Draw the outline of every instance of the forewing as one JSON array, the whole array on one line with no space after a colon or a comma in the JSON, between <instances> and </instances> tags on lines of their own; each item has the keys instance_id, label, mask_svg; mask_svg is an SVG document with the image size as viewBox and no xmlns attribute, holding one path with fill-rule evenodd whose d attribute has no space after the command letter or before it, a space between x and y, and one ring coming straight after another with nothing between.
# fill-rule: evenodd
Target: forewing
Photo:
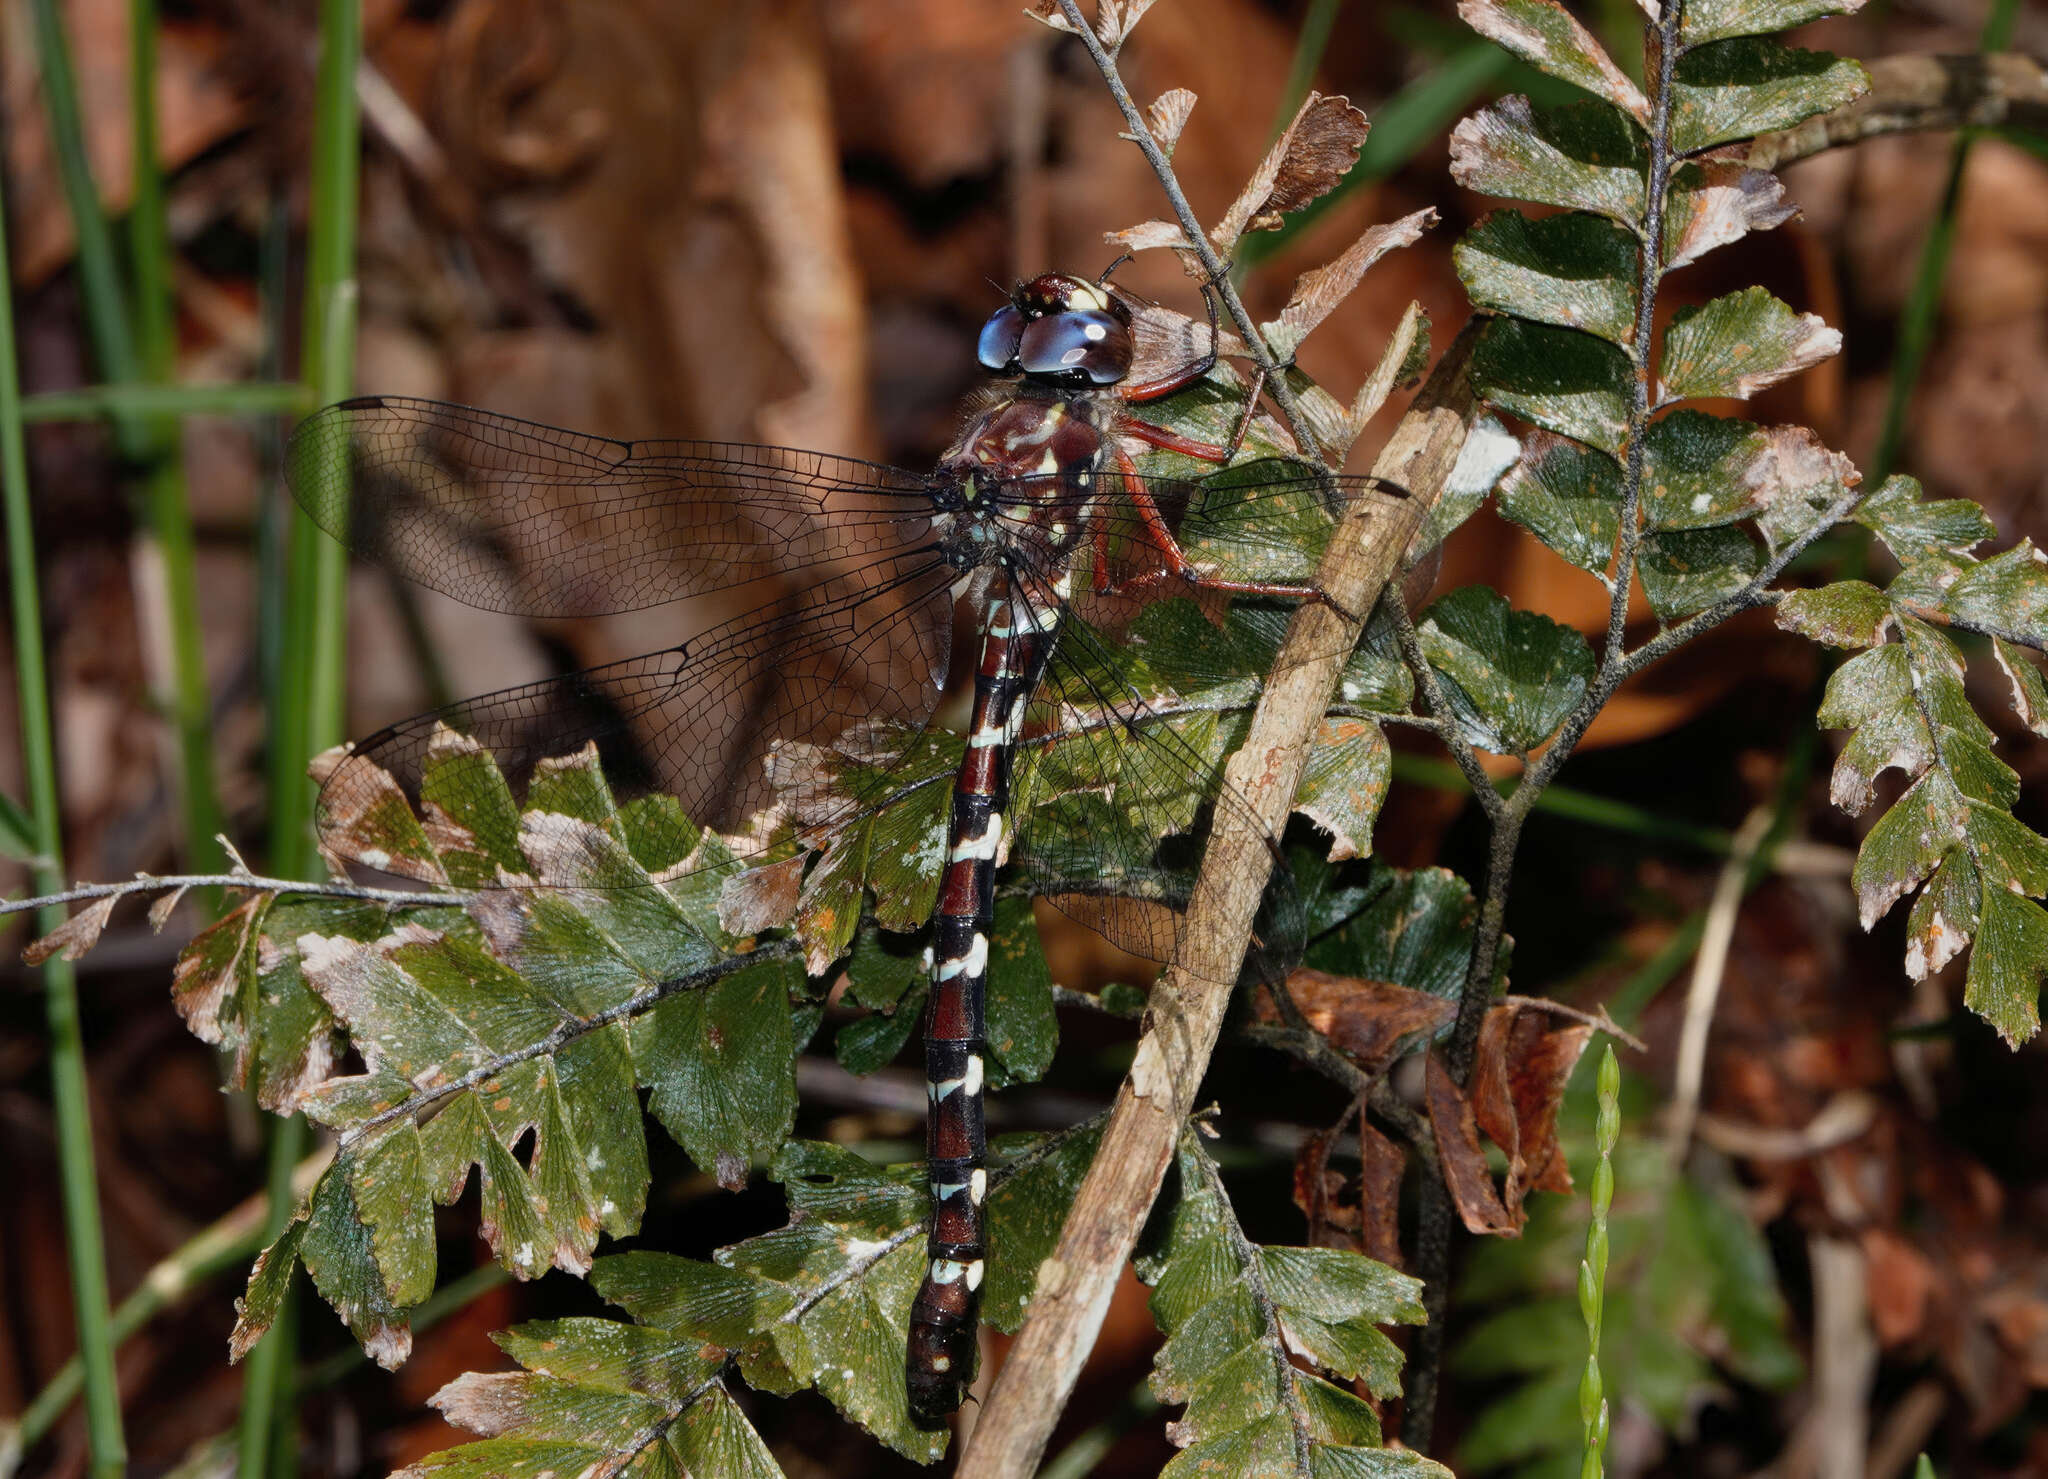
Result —
<instances>
[{"instance_id":1,"label":"forewing","mask_svg":"<svg viewBox=\"0 0 2048 1479\"><path fill-rule=\"evenodd\" d=\"M941 690L951 627L953 570L923 552L861 567L659 652L481 696L403 722L358 743L325 779L317 811L324 842L337 857L377 869L386 862L373 847L355 842L351 822L388 796L387 772L428 816L471 816L499 810L505 780L518 800L542 763L595 746L616 802L661 793L679 804L648 813L649 826L676 834L642 836L643 850L672 865L691 853L699 826L734 836L742 859L769 843L778 821L800 814L808 826L827 825L858 805L830 795L792 794L786 780L770 781L769 760L786 744L829 744L856 726L875 721L917 727L927 721ZM433 787L421 794L429 751L446 729L468 736L492 754L496 767L437 768Z\"/></svg>"},{"instance_id":2,"label":"forewing","mask_svg":"<svg viewBox=\"0 0 2048 1479\"><path fill-rule=\"evenodd\" d=\"M325 407L300 423L286 452L286 475L296 499L319 526L361 555L408 579L482 609L547 619L630 611L842 561L859 562L893 554L919 539L931 507L923 478L892 467L786 448L685 441L624 442L577 433L451 404L389 396L360 398Z\"/></svg>"}]
</instances>

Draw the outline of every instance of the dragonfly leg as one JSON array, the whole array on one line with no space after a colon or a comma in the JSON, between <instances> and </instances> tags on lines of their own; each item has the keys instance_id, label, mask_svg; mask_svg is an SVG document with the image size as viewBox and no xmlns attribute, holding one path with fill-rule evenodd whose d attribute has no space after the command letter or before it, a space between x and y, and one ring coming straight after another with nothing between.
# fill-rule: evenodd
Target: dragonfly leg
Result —
<instances>
[{"instance_id":1,"label":"dragonfly leg","mask_svg":"<svg viewBox=\"0 0 2048 1479\"><path fill-rule=\"evenodd\" d=\"M1125 484L1126 496L1138 514L1145 540L1153 545L1164 561L1164 569L1145 572L1122 585L1126 590L1171 576L1202 589L1227 593L1272 596L1330 603L1327 594L1314 585L1280 582L1252 582L1221 579L1203 573L1188 560L1128 454L1120 446L1113 453Z\"/></svg>"}]
</instances>

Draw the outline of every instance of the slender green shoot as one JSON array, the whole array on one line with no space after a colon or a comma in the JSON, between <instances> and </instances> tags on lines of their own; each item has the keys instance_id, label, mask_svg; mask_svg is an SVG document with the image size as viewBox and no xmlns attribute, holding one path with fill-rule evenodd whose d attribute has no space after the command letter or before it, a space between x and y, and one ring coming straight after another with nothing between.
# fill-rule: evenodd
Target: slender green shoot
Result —
<instances>
[{"instance_id":1,"label":"slender green shoot","mask_svg":"<svg viewBox=\"0 0 2048 1479\"><path fill-rule=\"evenodd\" d=\"M49 1038L50 1073L72 1295L84 1379L92 1474L112 1479L126 1469L126 1452L116 1375L81 1028L73 967L60 957L42 968ZM62 888L61 828L31 512L11 295L0 289L0 502L4 502L4 522L27 800L39 858L32 875L37 892L47 894ZM4 202L0 202L0 286L12 282L7 258ZM45 932L63 924L67 912L58 905L38 911L38 929Z\"/></svg>"},{"instance_id":2,"label":"slender green shoot","mask_svg":"<svg viewBox=\"0 0 2048 1479\"><path fill-rule=\"evenodd\" d=\"M1270 136L1276 137L1294 115L1309 91L1326 52L1343 0L1312 0L1301 24L1287 80Z\"/></svg>"},{"instance_id":3,"label":"slender green shoot","mask_svg":"<svg viewBox=\"0 0 2048 1479\"><path fill-rule=\"evenodd\" d=\"M1098 1465L1123 1436L1140 1425L1154 1420L1161 1405L1146 1382L1141 1382L1131 1390L1115 1411L1093 1427L1080 1434L1055 1457L1038 1470L1037 1479L1085 1479L1096 1472Z\"/></svg>"},{"instance_id":4,"label":"slender green shoot","mask_svg":"<svg viewBox=\"0 0 2048 1479\"><path fill-rule=\"evenodd\" d=\"M185 859L194 870L206 871L226 862L219 840L225 826L213 766L211 695L207 679L198 609L195 532L185 488L181 430L175 418L159 417L148 423L149 464L144 475L144 505L162 576L162 618L171 658L171 691L165 705L176 736ZM135 289L135 341L140 379L161 386L175 379L175 328L170 268L172 252L157 133L157 12L155 0L130 0L130 97L133 126L134 198L129 218L131 259ZM206 901L209 914L218 910L218 895Z\"/></svg>"},{"instance_id":5,"label":"slender green shoot","mask_svg":"<svg viewBox=\"0 0 2048 1479\"><path fill-rule=\"evenodd\" d=\"M1723 829L1691 823L1624 802L1571 788L1551 786L1538 797L1532 810L1651 840L1676 843L1724 857L1733 849L1733 834ZM1465 792L1470 789L1463 773L1451 762L1405 753L1394 754L1391 771L1395 779L1446 791ZM1504 793L1512 792L1519 778L1513 776L1498 777L1496 787Z\"/></svg>"},{"instance_id":6,"label":"slender green shoot","mask_svg":"<svg viewBox=\"0 0 2048 1479\"><path fill-rule=\"evenodd\" d=\"M303 875L313 866L312 788L303 768L311 755L342 739L346 553L294 508L287 516L281 681L273 696L270 760L272 865L279 873ZM316 77L302 375L314 405L345 397L352 387L356 294L354 271L360 135L354 82L361 53L361 14L353 0L321 0L319 69ZM289 1318L281 1321L248 1357L238 1444L242 1479L278 1471L292 1422L283 1396L292 1378ZM291 1168L303 1153L305 1126L296 1117L277 1126L271 1148L272 1237L282 1230L294 1207L288 1191Z\"/></svg>"},{"instance_id":7,"label":"slender green shoot","mask_svg":"<svg viewBox=\"0 0 2048 1479\"><path fill-rule=\"evenodd\" d=\"M166 416L219 415L273 416L279 414L299 414L311 408L307 389L301 382L284 383L243 383L212 385L110 385L35 394L23 399L23 421L31 423Z\"/></svg>"},{"instance_id":8,"label":"slender green shoot","mask_svg":"<svg viewBox=\"0 0 2048 1479\"><path fill-rule=\"evenodd\" d=\"M1585 1255L1579 1271L1578 1297L1589 1340L1587 1363L1579 1388L1579 1408L1584 1431L1585 1450L1581 1471L1582 1479L1601 1479L1610 1419L1599 1363L1605 1282L1609 1255L1608 1218L1614 1190L1612 1155L1619 1138L1620 1119L1618 1063L1611 1043L1604 1045L1598 1072L1596 1138L1599 1158L1592 1175L1589 1199L1591 1212Z\"/></svg>"},{"instance_id":9,"label":"slender green shoot","mask_svg":"<svg viewBox=\"0 0 2048 1479\"><path fill-rule=\"evenodd\" d=\"M1976 133L1966 129L1956 134L1942 200L1928 231L1911 287L1901 311L1886 406L1878 443L1865 476L1867 486L1877 487L1894 471L1904 434L1907 412L1936 331L1942 296L1942 287L1954 245L1964 173ZM1988 53L2008 48L2018 13L2017 0L1994 0L1980 37L1980 50Z\"/></svg>"},{"instance_id":10,"label":"slender green shoot","mask_svg":"<svg viewBox=\"0 0 2048 1479\"><path fill-rule=\"evenodd\" d=\"M176 1306L220 1273L245 1265L261 1247L266 1205L253 1198L193 1236L151 1268L133 1292L112 1312L110 1326L115 1342L125 1342L162 1311ZM83 1378L81 1361L75 1357L62 1366L22 1413L14 1437L24 1450L44 1437L79 1394ZM325 1153L300 1168L301 1179L328 1161Z\"/></svg>"},{"instance_id":11,"label":"slender green shoot","mask_svg":"<svg viewBox=\"0 0 2048 1479\"><path fill-rule=\"evenodd\" d=\"M30 0L42 92L58 170L75 230L77 267L87 324L97 362L105 378L118 382L139 381L141 367L116 258L112 228L101 208L86 147L76 75L57 0ZM116 427L123 454L139 460L147 448L141 423L130 421Z\"/></svg>"}]
</instances>

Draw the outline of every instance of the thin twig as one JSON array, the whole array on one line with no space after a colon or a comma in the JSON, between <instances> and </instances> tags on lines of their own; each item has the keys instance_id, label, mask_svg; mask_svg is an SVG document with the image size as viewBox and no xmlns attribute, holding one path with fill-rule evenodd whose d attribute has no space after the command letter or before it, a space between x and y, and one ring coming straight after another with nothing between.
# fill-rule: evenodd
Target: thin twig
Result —
<instances>
[{"instance_id":1,"label":"thin twig","mask_svg":"<svg viewBox=\"0 0 2048 1479\"><path fill-rule=\"evenodd\" d=\"M1648 1048L1645 1042L1616 1023L1603 1007L1596 1011L1588 1012L1550 999L1509 993L1500 997L1499 1004L1561 1017L1589 1026L1640 1053L1647 1053Z\"/></svg>"},{"instance_id":2,"label":"thin twig","mask_svg":"<svg viewBox=\"0 0 2048 1479\"><path fill-rule=\"evenodd\" d=\"M1144 153L1212 287L1223 303L1246 348L1246 352L1262 372L1268 390L1280 408L1303 457L1320 460L1320 446L1298 404L1229 276L1229 271L1193 211L1168 160L1122 80L1116 63L1082 13L1076 0L1059 0L1062 13L1088 50L1128 126L1129 136Z\"/></svg>"},{"instance_id":3,"label":"thin twig","mask_svg":"<svg viewBox=\"0 0 2048 1479\"><path fill-rule=\"evenodd\" d=\"M122 882L80 885L66 891L36 897L0 901L0 916L39 908L132 895L215 888L246 892L321 896L384 904L393 907L461 907L472 895L460 891L420 892L383 889L330 880L323 882L267 877L241 871L218 874L184 875L140 875Z\"/></svg>"},{"instance_id":4,"label":"thin twig","mask_svg":"<svg viewBox=\"0 0 2048 1479\"><path fill-rule=\"evenodd\" d=\"M1392 576L1408 539L1390 537L1383 518L1358 507L1338 526L1315 582L1331 600L1305 603L1297 610L1245 742L1226 767L1226 777L1251 803L1220 818L1204 855L1176 961L1154 986L1143 1034L1099 1149L1050 1258L1042 1264L1027 1323L1011 1350L957 1471L961 1479L1020 1479L1033 1471L1091 1347L1116 1282L1166 1172L1215 1042L1271 866L1270 838L1283 826L1314 735L1362 623L1348 612L1368 612ZM1465 332L1452 344L1375 464L1374 473L1411 490L1409 528L1419 527L1449 476L1476 410L1465 374L1473 335Z\"/></svg>"},{"instance_id":5,"label":"thin twig","mask_svg":"<svg viewBox=\"0 0 2048 1479\"><path fill-rule=\"evenodd\" d=\"M1677 1068L1667 1135L1667 1150L1674 1163L1682 1160L1690 1144L1703 1085L1706 1045L1752 860L1774 824L1774 811L1767 805L1753 809L1738 830L1736 846L1722 866L1709 906L1688 991L1677 1059Z\"/></svg>"}]
</instances>

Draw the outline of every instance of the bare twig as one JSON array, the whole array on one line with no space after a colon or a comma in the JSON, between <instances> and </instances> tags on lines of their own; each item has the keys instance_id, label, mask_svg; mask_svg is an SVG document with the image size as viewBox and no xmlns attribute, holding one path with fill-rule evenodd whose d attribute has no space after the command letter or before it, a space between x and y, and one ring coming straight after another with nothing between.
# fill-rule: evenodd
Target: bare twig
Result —
<instances>
[{"instance_id":1,"label":"bare twig","mask_svg":"<svg viewBox=\"0 0 2048 1479\"><path fill-rule=\"evenodd\" d=\"M469 896L461 891L416 892L376 888L335 881L321 882L259 876L246 872L202 875L138 875L133 879L114 883L82 885L63 892L40 897L0 901L0 916L46 906L194 889L226 889L252 893L310 895L379 903L394 907L460 907Z\"/></svg>"},{"instance_id":2,"label":"bare twig","mask_svg":"<svg viewBox=\"0 0 2048 1479\"><path fill-rule=\"evenodd\" d=\"M1759 137L1751 143L1742 161L1752 168L1773 170L1830 149L1893 133L1964 128L2020 127L2037 131L2048 130L2048 69L2031 57L2015 53L1971 54L1943 56L1901 55L1866 62L1871 78L1870 90L1849 103L1788 130Z\"/></svg>"},{"instance_id":3,"label":"bare twig","mask_svg":"<svg viewBox=\"0 0 2048 1479\"><path fill-rule=\"evenodd\" d=\"M1708 910L1688 990L1677 1060L1677 1069L1667 1133L1667 1149L1674 1162L1682 1160L1690 1144L1703 1085L1707 1041L1752 860L1773 826L1774 814L1770 806L1760 806L1752 810L1737 831L1735 845L1721 869Z\"/></svg>"},{"instance_id":4,"label":"bare twig","mask_svg":"<svg viewBox=\"0 0 2048 1479\"><path fill-rule=\"evenodd\" d=\"M1315 582L1332 599L1302 604L1294 618L1245 742L1227 767L1227 777L1253 804L1220 820L1205 855L1188 914L1181 953L1153 990L1145 1029L1102 1142L1052 1255L1041 1267L1027 1322L997 1380L958 1472L962 1479L1021 1479L1033 1470L1098 1331L1109 1297L1165 1173L1217 1036L1270 867L1269 837L1283 825L1315 731L1363 620L1387 584L1405 550L1406 538L1389 538L1360 507L1338 527ZM1375 463L1374 473L1411 490L1410 533L1427 515L1457 459L1475 410L1465 376L1472 335L1460 334Z\"/></svg>"},{"instance_id":5,"label":"bare twig","mask_svg":"<svg viewBox=\"0 0 2048 1479\"><path fill-rule=\"evenodd\" d=\"M1168 160L1122 80L1116 62L1081 13L1077 0L1059 0L1061 10L1088 50L1128 126L1129 135L1145 155L1171 205L1176 218L1269 390L1279 407L1303 457L1320 459L1320 448L1305 416L1230 278L1228 270L1191 207Z\"/></svg>"},{"instance_id":6,"label":"bare twig","mask_svg":"<svg viewBox=\"0 0 2048 1479\"><path fill-rule=\"evenodd\" d=\"M1640 1053L1648 1053L1647 1043L1624 1029L1609 1016L1604 1006L1595 1011L1588 1012L1550 999L1509 993L1500 998L1500 1004L1561 1017L1591 1027Z\"/></svg>"}]
</instances>

